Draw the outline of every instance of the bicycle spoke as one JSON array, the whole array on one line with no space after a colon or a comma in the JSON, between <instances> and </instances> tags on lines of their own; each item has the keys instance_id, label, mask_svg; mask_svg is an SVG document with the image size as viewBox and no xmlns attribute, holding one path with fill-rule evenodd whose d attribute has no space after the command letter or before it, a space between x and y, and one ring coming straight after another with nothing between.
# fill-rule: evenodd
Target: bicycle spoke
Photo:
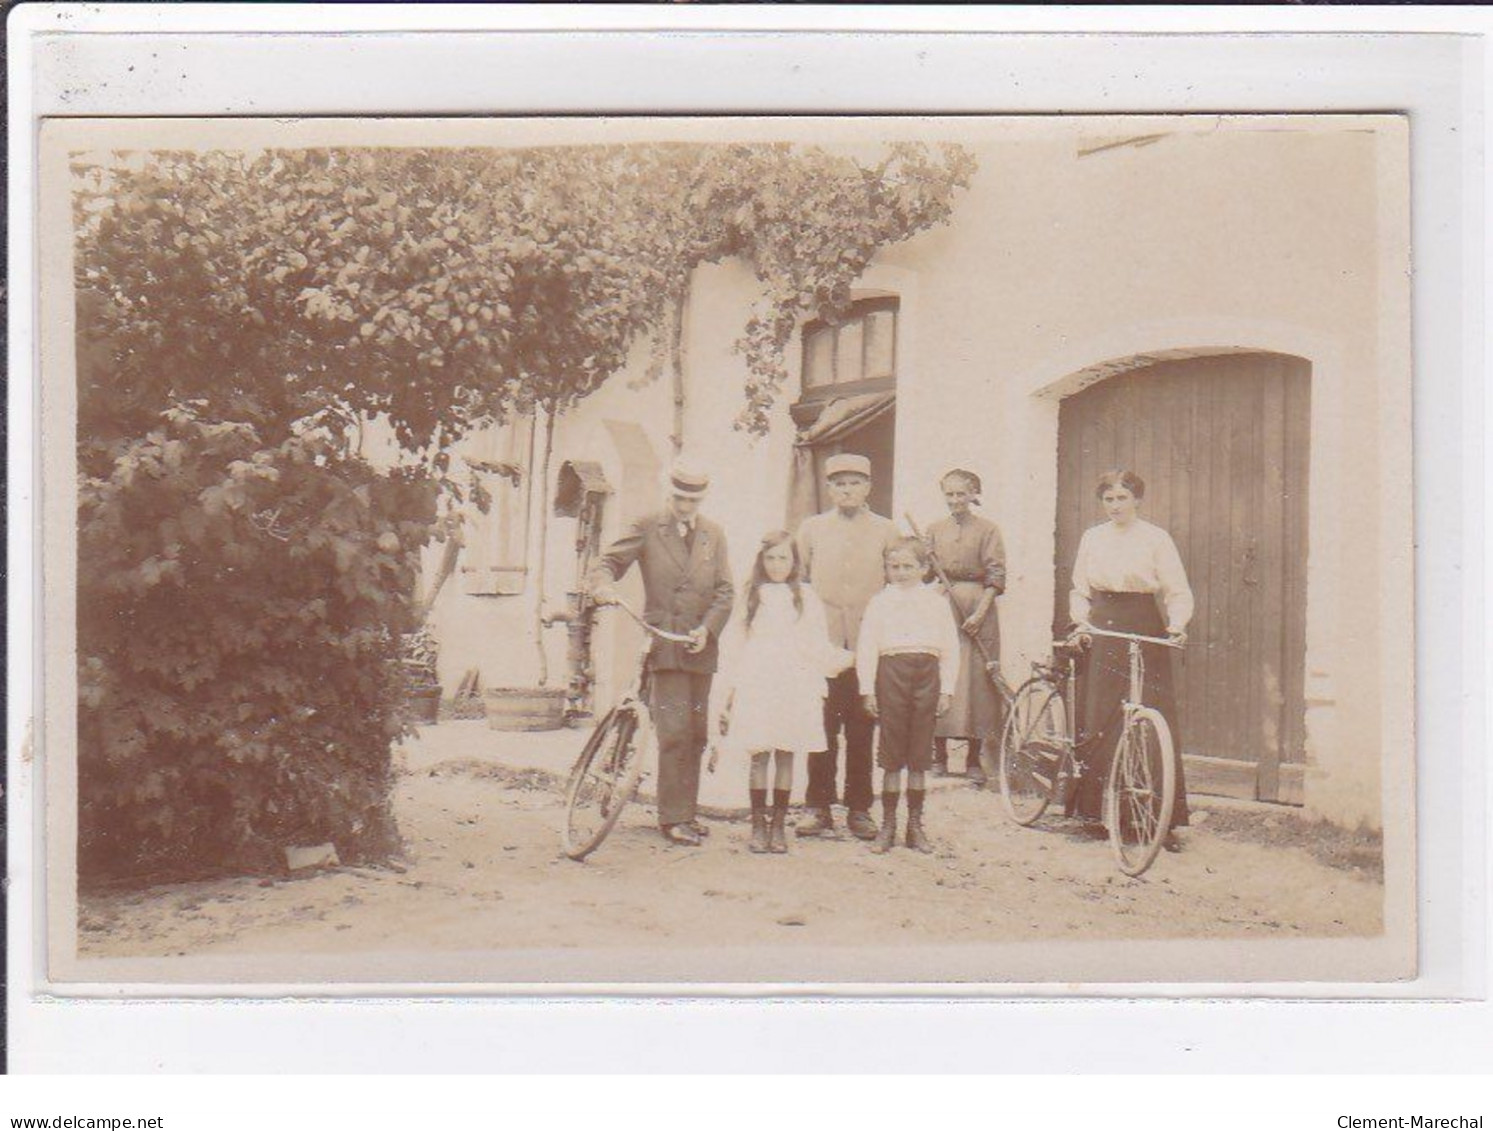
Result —
<instances>
[{"instance_id":1,"label":"bicycle spoke","mask_svg":"<svg viewBox=\"0 0 1493 1131\"><path fill-rule=\"evenodd\" d=\"M1122 826L1121 834L1126 841L1144 845L1149 843L1155 833L1154 804L1155 796L1149 772L1148 759L1136 747L1142 743L1131 741L1126 743L1122 768L1121 794L1127 821Z\"/></svg>"}]
</instances>

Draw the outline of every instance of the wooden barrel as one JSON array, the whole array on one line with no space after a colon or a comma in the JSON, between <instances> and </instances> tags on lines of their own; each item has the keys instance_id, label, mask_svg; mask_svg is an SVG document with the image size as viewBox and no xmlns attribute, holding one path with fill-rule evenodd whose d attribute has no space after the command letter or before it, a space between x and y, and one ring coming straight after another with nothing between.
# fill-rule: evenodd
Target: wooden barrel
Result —
<instances>
[{"instance_id":1,"label":"wooden barrel","mask_svg":"<svg viewBox=\"0 0 1493 1131\"><path fill-rule=\"evenodd\" d=\"M505 731L543 731L559 729L564 725L567 690L562 688L488 688L483 694L489 728Z\"/></svg>"}]
</instances>

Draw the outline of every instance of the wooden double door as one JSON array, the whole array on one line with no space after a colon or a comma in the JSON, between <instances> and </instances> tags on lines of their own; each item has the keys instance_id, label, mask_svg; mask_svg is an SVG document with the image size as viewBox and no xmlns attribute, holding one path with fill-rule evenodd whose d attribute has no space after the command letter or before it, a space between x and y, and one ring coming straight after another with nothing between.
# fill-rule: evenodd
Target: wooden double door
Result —
<instances>
[{"instance_id":1,"label":"wooden double door","mask_svg":"<svg viewBox=\"0 0 1493 1131\"><path fill-rule=\"evenodd\" d=\"M1191 791L1300 803L1304 757L1305 611L1310 370L1303 359L1272 354L1247 353L1158 362L1109 378L1066 398L1060 407L1055 625L1065 626L1074 554L1083 530L1105 519L1093 489L1099 473L1114 467L1134 469L1147 483L1142 515L1172 533L1197 600L1187 649L1175 662L1181 728Z\"/></svg>"}]
</instances>

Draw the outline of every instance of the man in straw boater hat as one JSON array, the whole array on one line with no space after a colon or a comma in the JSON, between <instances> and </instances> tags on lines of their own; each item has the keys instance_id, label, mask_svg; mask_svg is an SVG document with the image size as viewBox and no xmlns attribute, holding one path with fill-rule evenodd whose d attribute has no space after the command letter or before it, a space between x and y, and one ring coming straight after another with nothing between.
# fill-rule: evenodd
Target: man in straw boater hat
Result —
<instances>
[{"instance_id":1,"label":"man in straw boater hat","mask_svg":"<svg viewBox=\"0 0 1493 1131\"><path fill-rule=\"evenodd\" d=\"M652 675L649 707L658 736L658 815L662 835L673 844L695 846L710 830L696 818L701 758L707 743L709 696L718 657L718 638L732 611L734 589L729 573L726 543L722 528L697 513L710 481L704 472L677 462L670 472L668 501L663 511L640 518L605 551L588 578L592 599L603 605L617 601L612 585L637 562L645 589L644 620L667 631L691 636L688 645L654 639L651 655Z\"/></svg>"},{"instance_id":2,"label":"man in straw boater hat","mask_svg":"<svg viewBox=\"0 0 1493 1131\"><path fill-rule=\"evenodd\" d=\"M861 620L869 600L885 586L884 550L900 536L894 522L873 512L866 505L872 483L870 460L863 455L844 453L831 456L824 462L827 485L835 506L803 521L796 536L805 574L825 608L831 644L855 652ZM843 730L845 755L844 796L849 831L859 839L874 840L879 830L869 813L874 798L872 749L875 721L865 712L855 667L828 680L825 708L826 750L808 755L807 821L796 828L799 836L818 836L833 831L832 805L836 795L839 737Z\"/></svg>"}]
</instances>

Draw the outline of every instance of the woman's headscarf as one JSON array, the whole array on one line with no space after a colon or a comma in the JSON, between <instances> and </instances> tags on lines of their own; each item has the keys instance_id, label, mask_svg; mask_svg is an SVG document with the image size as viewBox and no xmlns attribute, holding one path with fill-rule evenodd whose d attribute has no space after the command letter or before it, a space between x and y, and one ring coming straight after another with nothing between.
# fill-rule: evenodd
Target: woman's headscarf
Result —
<instances>
[{"instance_id":1,"label":"woman's headscarf","mask_svg":"<svg viewBox=\"0 0 1493 1131\"><path fill-rule=\"evenodd\" d=\"M962 478L969 484L973 497L970 502L974 505L979 505L983 489L980 477L974 472L962 467L953 467L944 472L939 479L940 487L948 478L956 476Z\"/></svg>"}]
</instances>

